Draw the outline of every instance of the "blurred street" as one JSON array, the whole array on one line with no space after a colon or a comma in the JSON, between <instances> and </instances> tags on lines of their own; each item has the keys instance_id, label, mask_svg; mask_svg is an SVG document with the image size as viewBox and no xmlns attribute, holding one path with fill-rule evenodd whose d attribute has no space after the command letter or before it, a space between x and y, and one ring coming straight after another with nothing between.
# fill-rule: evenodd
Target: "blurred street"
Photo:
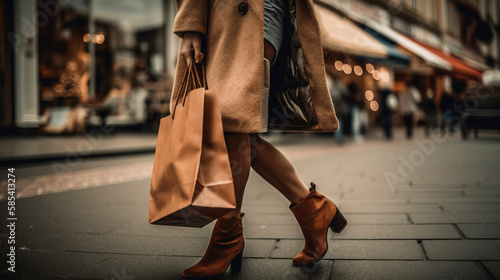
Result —
<instances>
[{"instance_id":1,"label":"blurred street","mask_svg":"<svg viewBox=\"0 0 500 280\"><path fill-rule=\"evenodd\" d=\"M393 141L383 141L381 135L367 136L361 145L349 140L340 147L331 135L297 134L273 135L265 137L288 156L305 182L315 181L319 191L337 203L350 223L345 231L334 235L330 232L329 250L325 258L312 268L292 268L292 259L303 247L302 235L285 198L252 172L246 191L243 209L246 214L243 221L246 242L242 272L231 276L229 268L224 279L500 279L500 174L498 170L500 154L499 136L497 132L483 133L479 139L463 141L459 135L425 138L421 129L416 130L414 140L405 140L404 131L396 129ZM213 224L201 229L157 226L148 224L148 202L153 153L116 156L84 157L72 166L60 159L2 167L2 177L7 178L5 169L15 167L17 194L22 197L16 201L16 274L7 271L4 265L0 279L15 279L180 279L181 271L195 263L203 254L208 243ZM8 233L3 225L1 254L7 254L5 241ZM65 173L56 173L53 166L66 166ZM0 209L6 213L7 201L1 200Z\"/></svg>"}]
</instances>

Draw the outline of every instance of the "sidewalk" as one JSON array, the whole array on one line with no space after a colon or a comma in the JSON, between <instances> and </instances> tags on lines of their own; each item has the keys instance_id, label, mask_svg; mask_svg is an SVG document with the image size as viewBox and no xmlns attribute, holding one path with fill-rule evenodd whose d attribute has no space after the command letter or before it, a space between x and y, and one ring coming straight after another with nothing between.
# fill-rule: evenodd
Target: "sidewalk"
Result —
<instances>
[{"instance_id":1,"label":"sidewalk","mask_svg":"<svg viewBox=\"0 0 500 280\"><path fill-rule=\"evenodd\" d=\"M350 225L340 234L329 233L329 250L325 258L312 268L294 268L290 260L301 250L303 243L301 231L288 208L287 201L259 177L252 172L246 191L243 209L246 213L244 221L246 243L242 273L233 276L227 271L225 279L500 279L500 175L498 168L500 161L500 144L497 137L487 137L474 141L462 141L457 137L432 140L418 139L414 141L398 140L391 142L376 140L367 141L362 145L350 144L339 148L325 137L311 139L297 136L295 142L291 137L279 142L279 147L292 161L304 181L316 181L319 191L339 204ZM155 226L147 223L148 209L149 179L132 177L117 184L106 184L92 188L17 199L16 250L16 272L21 279L180 279L181 271L195 263L203 254L208 242L213 224L201 229ZM137 173L144 172L152 157L140 159ZM5 258L7 231L2 227L1 253ZM0 278L15 279L13 274L4 271ZM6 200L0 202L0 209L6 209Z\"/></svg>"},{"instance_id":2,"label":"sidewalk","mask_svg":"<svg viewBox=\"0 0 500 280\"><path fill-rule=\"evenodd\" d=\"M86 157L107 156L146 153L154 152L157 138L157 134L153 133L122 131L115 131L115 127L107 128L96 128L78 135L30 135L26 136L20 135L13 136L9 135L4 135L0 136L0 165L16 163L31 163L35 161L62 159L75 156L80 157ZM265 137L273 142L282 143L286 144L289 140L295 143L297 134L275 133ZM376 131L369 134L368 139L383 139L382 132L377 129L373 129ZM403 128L396 128L395 131L399 138L403 138ZM316 134L308 134L302 141L318 138Z\"/></svg>"},{"instance_id":3,"label":"sidewalk","mask_svg":"<svg viewBox=\"0 0 500 280\"><path fill-rule=\"evenodd\" d=\"M27 163L39 160L63 159L67 157L71 157L104 156L126 154L150 152L154 152L157 138L157 134L123 132L107 133L104 131L95 129L83 135L47 135L25 136L3 136L0 140L0 165L4 164L19 163Z\"/></svg>"}]
</instances>

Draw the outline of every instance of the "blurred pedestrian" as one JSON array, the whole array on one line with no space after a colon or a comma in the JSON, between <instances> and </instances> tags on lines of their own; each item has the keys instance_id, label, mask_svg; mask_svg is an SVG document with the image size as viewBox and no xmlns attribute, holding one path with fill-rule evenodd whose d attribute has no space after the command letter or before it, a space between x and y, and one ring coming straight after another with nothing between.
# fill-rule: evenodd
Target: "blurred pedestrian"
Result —
<instances>
[{"instance_id":1,"label":"blurred pedestrian","mask_svg":"<svg viewBox=\"0 0 500 280\"><path fill-rule=\"evenodd\" d=\"M415 115L418 111L418 105L421 101L421 97L420 93L416 87L409 82L406 82L406 89L400 94L399 98L400 110L403 116L403 120L406 128L406 138L411 139L413 135L413 128Z\"/></svg>"},{"instance_id":2,"label":"blurred pedestrian","mask_svg":"<svg viewBox=\"0 0 500 280\"><path fill-rule=\"evenodd\" d=\"M362 132L361 133L363 121L362 116L363 116L362 111L364 108L364 102L363 93L359 89L355 82L350 82L348 88L350 99L351 120L351 124L352 134L354 139L356 143L362 143L363 139Z\"/></svg>"},{"instance_id":3,"label":"blurred pedestrian","mask_svg":"<svg viewBox=\"0 0 500 280\"><path fill-rule=\"evenodd\" d=\"M305 238L305 247L293 260L294 265L312 265L321 259L327 251L327 231L329 226L336 232L341 232L347 223L333 202L317 192L313 182L309 190L298 175L289 160L271 144L259 137L257 133L267 130L268 118L263 90L264 70L271 64L274 69L285 69L279 76L271 76L271 86L285 84L287 89L295 93L310 95L317 124L310 126L309 130L328 132L337 130L338 124L325 79L325 70L320 36L314 9L310 1L300 0L293 1L269 0L240 1L224 0L214 1L178 0L176 17L174 23L174 32L182 38L179 52L184 58L178 60L171 104L176 104L183 77L194 58L197 63L201 62L206 50L206 75L208 87L217 89L227 149L231 165L236 198L236 208L217 220L207 249L202 259L195 265L183 271L182 276L188 279L214 278L223 276L228 266L235 272L240 270L244 245L241 209L244 191L251 167L290 201L290 209L295 216ZM301 80L308 81L307 86L297 85L283 78L284 73L299 73ZM206 48L202 48L202 41L207 43ZM293 7L287 6L288 1Z\"/></svg>"},{"instance_id":4,"label":"blurred pedestrian","mask_svg":"<svg viewBox=\"0 0 500 280\"><path fill-rule=\"evenodd\" d=\"M441 135L445 135L447 128L451 135L452 134L454 133L453 122L454 117L453 110L453 105L455 101L453 96L452 96L451 92L445 90L441 98L439 105L441 111L441 115L442 115L440 127L441 131Z\"/></svg>"},{"instance_id":5,"label":"blurred pedestrian","mask_svg":"<svg viewBox=\"0 0 500 280\"><path fill-rule=\"evenodd\" d=\"M396 110L398 106L398 102L397 98L389 87L386 87L380 90L380 109L381 125L383 129L386 140L391 140L393 136L392 133L392 122L393 114L394 110Z\"/></svg>"},{"instance_id":6,"label":"blurred pedestrian","mask_svg":"<svg viewBox=\"0 0 500 280\"><path fill-rule=\"evenodd\" d=\"M343 144L343 132L346 118L348 118L349 112L348 94L349 95L347 88L339 78L333 78L327 74L327 82L330 93L332 100L335 105L335 110L337 117L339 121L339 127L337 131L335 131L335 137L338 144Z\"/></svg>"},{"instance_id":7,"label":"blurred pedestrian","mask_svg":"<svg viewBox=\"0 0 500 280\"><path fill-rule=\"evenodd\" d=\"M424 104L425 115L426 119L425 126L425 136L429 138L431 130L435 130L437 127L437 116L438 112L433 89L429 88L426 93L426 97L423 106Z\"/></svg>"}]
</instances>

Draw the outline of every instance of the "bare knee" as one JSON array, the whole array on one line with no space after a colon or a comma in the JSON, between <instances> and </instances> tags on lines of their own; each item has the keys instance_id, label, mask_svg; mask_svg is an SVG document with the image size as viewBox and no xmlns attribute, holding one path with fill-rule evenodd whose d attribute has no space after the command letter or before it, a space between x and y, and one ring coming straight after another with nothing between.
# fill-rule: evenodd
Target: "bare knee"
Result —
<instances>
[{"instance_id":1,"label":"bare knee","mask_svg":"<svg viewBox=\"0 0 500 280\"><path fill-rule=\"evenodd\" d=\"M245 133L225 133L224 135L227 148L229 153L231 154L235 152L237 152L242 155L243 155L250 152L250 141L249 134Z\"/></svg>"},{"instance_id":2,"label":"bare knee","mask_svg":"<svg viewBox=\"0 0 500 280\"><path fill-rule=\"evenodd\" d=\"M250 139L248 134L244 133L225 133L224 135L229 158L233 177L237 177L241 174L246 174L249 172L251 163L251 158Z\"/></svg>"}]
</instances>

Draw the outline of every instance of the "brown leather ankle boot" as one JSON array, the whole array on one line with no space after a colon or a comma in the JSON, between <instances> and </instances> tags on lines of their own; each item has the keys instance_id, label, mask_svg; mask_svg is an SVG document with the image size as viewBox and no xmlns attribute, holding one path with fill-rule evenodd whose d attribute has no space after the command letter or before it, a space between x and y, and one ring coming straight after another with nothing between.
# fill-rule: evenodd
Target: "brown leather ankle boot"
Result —
<instances>
[{"instance_id":1,"label":"brown leather ankle boot","mask_svg":"<svg viewBox=\"0 0 500 280\"><path fill-rule=\"evenodd\" d=\"M340 233L346 226L347 222L334 203L316 191L316 185L312 182L309 195L295 205L291 205L290 209L296 218L301 228L305 241L305 245L302 251L293 260L293 264L297 266L309 266L320 260L326 253L328 248L327 237L327 233L329 226L333 232Z\"/></svg>"},{"instance_id":2,"label":"brown leather ankle boot","mask_svg":"<svg viewBox=\"0 0 500 280\"><path fill-rule=\"evenodd\" d=\"M244 243L242 223L242 218L245 214L240 212L240 217L233 219L219 218L214 227L209 245L202 259L195 265L183 271L182 277L186 279L207 279L221 277L225 272L231 263L231 272L236 272L241 270L242 256L244 247Z\"/></svg>"}]
</instances>

